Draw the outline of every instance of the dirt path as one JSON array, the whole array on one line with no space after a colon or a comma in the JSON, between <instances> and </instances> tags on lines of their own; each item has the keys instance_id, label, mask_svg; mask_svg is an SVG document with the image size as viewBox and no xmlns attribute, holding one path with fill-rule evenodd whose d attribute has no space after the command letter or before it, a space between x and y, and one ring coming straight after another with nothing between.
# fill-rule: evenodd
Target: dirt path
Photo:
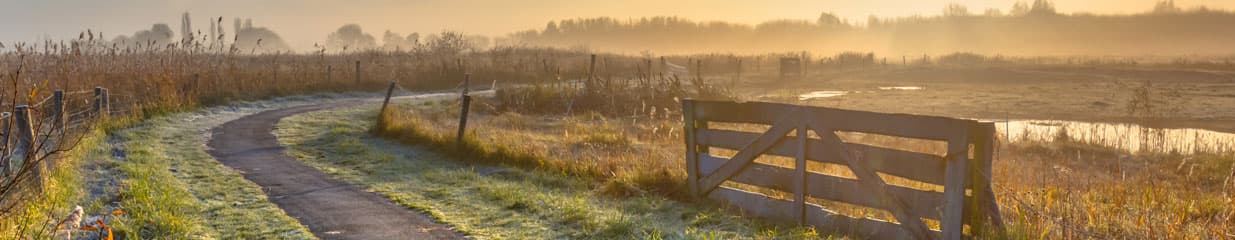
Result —
<instances>
[{"instance_id":1,"label":"dirt path","mask_svg":"<svg viewBox=\"0 0 1235 240\"><path fill-rule=\"evenodd\" d=\"M270 200L310 229L317 237L325 239L462 239L466 238L449 226L434 222L430 217L395 204L378 194L364 191L355 186L336 179L285 154L284 147L279 145L272 131L276 123L282 118L301 113L332 108L354 106L365 102L360 100L344 101L272 110L244 117L212 129L213 136L209 142L209 153L225 165L240 171L245 178L263 187Z\"/></svg>"}]
</instances>

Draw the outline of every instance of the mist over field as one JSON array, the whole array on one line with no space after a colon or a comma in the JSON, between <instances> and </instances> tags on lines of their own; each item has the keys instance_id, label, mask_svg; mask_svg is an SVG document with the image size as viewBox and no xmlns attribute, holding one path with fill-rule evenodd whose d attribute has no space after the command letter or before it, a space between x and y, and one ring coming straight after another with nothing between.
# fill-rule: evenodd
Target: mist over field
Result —
<instances>
[{"instance_id":1,"label":"mist over field","mask_svg":"<svg viewBox=\"0 0 1235 240\"><path fill-rule=\"evenodd\" d=\"M1144 13L1125 15L1112 15L1077 13L1067 14L1057 12L1049 2L1039 1L1031 5L1017 5L1009 10L970 10L959 4L947 5L941 15L884 18L872 16L861 24L824 12L818 19L771 21L753 25L714 21L696 21L674 17L656 17L625 20L610 18L589 18L554 21L542 29L511 34L511 42L566 47L579 46L604 51L673 53L731 52L736 53L783 52L808 50L818 52L867 51L883 54L940 54L963 52L1025 56L1092 55L1219 55L1235 53L1235 28L1230 27L1235 21L1235 13L1202 8L1182 9L1168 1Z\"/></svg>"},{"instance_id":2,"label":"mist over field","mask_svg":"<svg viewBox=\"0 0 1235 240\"><path fill-rule=\"evenodd\" d=\"M375 3L362 1L351 4L304 2L303 6L287 7L289 3L278 1L254 3L256 9L268 9L277 14L265 15L248 9L223 11L225 6L242 3L205 4L197 1L175 2L138 6L140 14L121 18L127 25L106 24L84 28L76 22L115 14L103 4L99 12L23 24L10 20L0 25L17 31L0 37L0 42L37 43L88 31L108 40L126 45L165 45L181 41L186 37L232 42L243 51L339 52L378 48L411 50L446 31L465 35L472 43L470 48L482 49L497 46L545 46L636 54L647 52L658 54L799 52L870 52L891 56L939 55L958 52L1014 56L1223 56L1235 53L1235 30L1227 26L1235 20L1227 2L1180 2L1171 1L1105 2L1002 1L954 3L933 1L881 3L905 8L893 11L876 4L793 2L769 3L762 7L748 3L684 2L657 5L633 1L628 8L602 4L558 5L566 9L538 7L554 3L501 4L457 3L441 4L417 3L374 10ZM376 12L358 16L334 15L317 18L296 18L282 12L297 9L331 9L341 13ZM163 10L160 16L176 16L164 22L134 18ZM500 18L500 9L536 9L529 13ZM45 3L20 3L35 8L66 7L54 1ZM767 14L771 10L789 10L786 15ZM188 11L190 18L177 14L177 7ZM443 11L460 13L454 17L439 14ZM129 7L130 3L120 2L115 7ZM14 12L10 15L21 16L28 12Z\"/></svg>"}]
</instances>

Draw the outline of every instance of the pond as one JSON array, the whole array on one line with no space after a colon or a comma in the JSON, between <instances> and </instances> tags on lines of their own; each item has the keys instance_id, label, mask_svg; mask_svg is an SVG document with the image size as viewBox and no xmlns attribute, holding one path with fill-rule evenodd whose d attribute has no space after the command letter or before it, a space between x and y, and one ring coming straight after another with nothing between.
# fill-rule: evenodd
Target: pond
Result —
<instances>
[{"instance_id":1,"label":"pond","mask_svg":"<svg viewBox=\"0 0 1235 240\"><path fill-rule=\"evenodd\" d=\"M1235 150L1235 134L1200 129L1182 128L1152 128L1135 124L1117 123L1103 123L1072 121L1048 120L1014 120L1008 121L994 120L1001 141L1013 142L1028 141L1052 141L1058 138L1065 137L1076 141L1120 149L1132 152L1138 152L1142 151L1153 152L1198 153L1205 152L1229 152Z\"/></svg>"}]
</instances>

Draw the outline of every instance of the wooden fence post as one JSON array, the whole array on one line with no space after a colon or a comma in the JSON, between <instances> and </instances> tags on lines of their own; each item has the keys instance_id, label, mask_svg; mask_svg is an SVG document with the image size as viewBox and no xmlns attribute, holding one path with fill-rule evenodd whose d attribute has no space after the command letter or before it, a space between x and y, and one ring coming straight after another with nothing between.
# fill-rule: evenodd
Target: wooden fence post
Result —
<instances>
[{"instance_id":1,"label":"wooden fence post","mask_svg":"<svg viewBox=\"0 0 1235 240\"><path fill-rule=\"evenodd\" d=\"M333 70L333 65L327 65L327 68L325 82L326 84L330 84L332 80Z\"/></svg>"},{"instance_id":2,"label":"wooden fence post","mask_svg":"<svg viewBox=\"0 0 1235 240\"><path fill-rule=\"evenodd\" d=\"M973 128L974 155L973 160L970 164L970 181L972 181L972 193L974 201L970 204L969 220L973 237L990 231L985 229L990 225L996 231L1003 231L1003 223L994 195L991 183L991 171L996 130L994 123L980 123Z\"/></svg>"},{"instance_id":3,"label":"wooden fence post","mask_svg":"<svg viewBox=\"0 0 1235 240\"><path fill-rule=\"evenodd\" d=\"M355 60L355 82L358 86L361 82L361 63L358 59L356 62Z\"/></svg>"},{"instance_id":4,"label":"wooden fence post","mask_svg":"<svg viewBox=\"0 0 1235 240\"><path fill-rule=\"evenodd\" d=\"M53 130L59 129L63 132L63 129L67 127L67 116L65 113L64 94L64 90L58 89L53 92L52 105L51 113L53 118Z\"/></svg>"},{"instance_id":5,"label":"wooden fence post","mask_svg":"<svg viewBox=\"0 0 1235 240\"><path fill-rule=\"evenodd\" d=\"M698 188L699 168L699 159L697 151L696 136L696 126L694 106L694 100L688 99L682 100L682 112L684 120L684 139L686 146L686 161L687 183L689 194L693 197L697 198L701 195Z\"/></svg>"},{"instance_id":6,"label":"wooden fence post","mask_svg":"<svg viewBox=\"0 0 1235 240\"><path fill-rule=\"evenodd\" d=\"M93 108L92 110L97 113L101 110L102 106L102 102L100 101L102 93L102 88L100 87L95 87L94 92L93 104Z\"/></svg>"},{"instance_id":7,"label":"wooden fence post","mask_svg":"<svg viewBox=\"0 0 1235 240\"><path fill-rule=\"evenodd\" d=\"M8 112L0 112L0 156L12 156L8 154L13 151L8 143L10 142L12 119L12 114ZM7 176L9 172L9 160L5 160L0 162L0 176Z\"/></svg>"},{"instance_id":8,"label":"wooden fence post","mask_svg":"<svg viewBox=\"0 0 1235 240\"><path fill-rule=\"evenodd\" d=\"M379 119L382 119L384 115L385 117L387 107L388 107L390 101L394 90L396 86L396 82L395 81L391 81L389 85L388 90L386 96L379 113Z\"/></svg>"},{"instance_id":9,"label":"wooden fence post","mask_svg":"<svg viewBox=\"0 0 1235 240\"><path fill-rule=\"evenodd\" d=\"M731 88L736 88L737 85L740 84L741 80L742 72L742 59L738 59L737 62L736 71L734 79L734 83L732 84Z\"/></svg>"},{"instance_id":10,"label":"wooden fence post","mask_svg":"<svg viewBox=\"0 0 1235 240\"><path fill-rule=\"evenodd\" d=\"M966 177L969 171L968 167L969 149L969 135L966 130L966 133L959 134L951 139L948 143L945 176L943 213L940 221L940 227L944 240L959 240L963 237L964 202L966 189Z\"/></svg>"},{"instance_id":11,"label":"wooden fence post","mask_svg":"<svg viewBox=\"0 0 1235 240\"><path fill-rule=\"evenodd\" d=\"M588 68L588 78L585 85L585 89L589 92L593 89L595 74L596 56L597 58L596 54L591 54L589 67Z\"/></svg>"},{"instance_id":12,"label":"wooden fence post","mask_svg":"<svg viewBox=\"0 0 1235 240\"><path fill-rule=\"evenodd\" d=\"M468 90L470 78L470 73L464 75L465 77L463 87L461 94L461 110L459 123L456 144L457 142L457 147L462 148L464 143L464 138L466 131L466 126L468 114L471 98L468 94Z\"/></svg>"},{"instance_id":13,"label":"wooden fence post","mask_svg":"<svg viewBox=\"0 0 1235 240\"><path fill-rule=\"evenodd\" d=\"M100 102L101 100L102 106L102 112L101 112L103 117L109 117L110 115L110 98L109 89L107 88L102 88L102 92Z\"/></svg>"},{"instance_id":14,"label":"wooden fence post","mask_svg":"<svg viewBox=\"0 0 1235 240\"><path fill-rule=\"evenodd\" d=\"M20 105L15 107L14 118L14 122L16 125L16 136L17 143L10 161L15 160L20 162L16 165L19 169L25 162L31 153L37 154L37 150L34 147L34 139L35 135L33 130L31 113L30 112L30 105ZM38 173L38 169L34 172L37 179Z\"/></svg>"}]
</instances>

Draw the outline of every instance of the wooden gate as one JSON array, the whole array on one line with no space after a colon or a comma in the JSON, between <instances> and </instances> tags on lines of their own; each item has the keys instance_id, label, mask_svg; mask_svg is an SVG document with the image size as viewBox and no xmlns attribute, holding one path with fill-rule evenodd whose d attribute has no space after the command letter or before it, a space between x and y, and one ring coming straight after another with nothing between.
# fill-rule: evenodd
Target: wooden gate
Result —
<instances>
[{"instance_id":1,"label":"wooden gate","mask_svg":"<svg viewBox=\"0 0 1235 240\"><path fill-rule=\"evenodd\" d=\"M940 117L879 113L772 103L749 102L745 103L683 100L689 191L696 197L706 196L739 208L749 214L773 220L792 221L818 228L879 239L958 239L983 231L988 222L998 228L1002 225L994 195L990 188L990 173L995 125L975 121ZM843 141L837 131L864 133L947 142L947 155L938 155ZM889 211L898 223L878 219L850 217L809 202L808 197ZM808 161L847 166L857 179L806 170ZM761 133L709 128L709 122L771 125L766 132ZM722 185L726 181L793 194L793 199L784 199ZM879 174L890 175L943 188L943 192L887 183ZM755 162L761 154L794 158L793 168ZM709 148L723 148L737 151L728 158L712 155ZM929 228L922 218L939 220L940 230ZM970 226L968 233L963 230L966 223Z\"/></svg>"}]
</instances>

